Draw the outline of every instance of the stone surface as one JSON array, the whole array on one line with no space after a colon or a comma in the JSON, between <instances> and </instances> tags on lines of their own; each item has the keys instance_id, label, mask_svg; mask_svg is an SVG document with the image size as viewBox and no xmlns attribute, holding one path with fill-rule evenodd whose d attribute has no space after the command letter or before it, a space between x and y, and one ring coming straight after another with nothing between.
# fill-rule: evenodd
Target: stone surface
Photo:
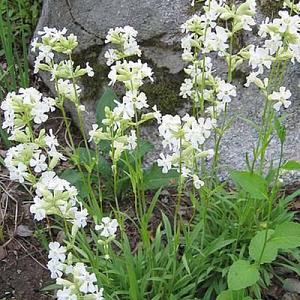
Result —
<instances>
[{"instance_id":1,"label":"stone surface","mask_svg":"<svg viewBox=\"0 0 300 300\"><path fill-rule=\"evenodd\" d=\"M89 78L82 82L83 90L83 99L89 114L85 119L87 129L95 119L95 102L100 96L107 81L106 76L109 69L105 66L104 53L108 46L104 44L105 36L109 28L119 26L130 25L139 31L138 41L143 51L143 60L148 62L153 68L156 75L156 81L153 85L154 92L150 90L149 94L153 95L151 101L157 103L158 107L165 107L164 112L175 113L172 109L176 107L176 112L184 113L184 100L178 97L179 88L184 76L183 71L184 65L181 59L180 40L182 36L180 32L180 25L186 21L193 13L189 0L149 0L145 1L125 0L107 1L103 0L44 0L42 15L38 24L37 31L45 26L60 28L66 27L71 32L78 36L79 46L74 56L77 63L83 63L88 61L95 70L96 75L93 79ZM247 66L243 66L238 77L233 80L238 87L238 96L230 103L229 115L234 118L233 125L224 138L222 144L222 164L229 168L243 168L246 152L250 150L256 139L256 132L241 118L248 118L256 122L259 121L263 100L255 87L247 88L243 87L245 77L249 71ZM285 159L300 159L300 95L299 91L300 71L299 64L288 66L286 84L293 94L293 104L287 111L287 141L285 149ZM152 161L156 158L161 146L155 129L151 127L146 127L143 133L154 142L157 151L147 158ZM274 139L267 155L269 160L278 160L278 142ZM256 39L252 33L247 33L238 41L240 47L255 42ZM226 68L217 58L215 64L217 68L216 73L220 76L224 75ZM300 183L300 173L289 175L287 180L288 184ZM51 89L51 84L48 78L43 73L42 78ZM256 17L260 22L265 16L260 11ZM161 96L157 97L161 89ZM164 103L165 98L169 100Z\"/></svg>"}]
</instances>

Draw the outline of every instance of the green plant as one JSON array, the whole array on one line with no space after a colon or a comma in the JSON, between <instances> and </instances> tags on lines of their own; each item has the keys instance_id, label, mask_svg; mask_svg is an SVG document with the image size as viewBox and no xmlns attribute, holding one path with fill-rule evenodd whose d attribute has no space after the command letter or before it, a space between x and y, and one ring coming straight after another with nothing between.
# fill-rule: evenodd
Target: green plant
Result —
<instances>
[{"instance_id":1,"label":"green plant","mask_svg":"<svg viewBox=\"0 0 300 300\"><path fill-rule=\"evenodd\" d=\"M29 87L29 78L28 49L27 45L38 19L38 15L40 3L38 0L30 1L19 0L15 1L3 0L0 4L0 77L1 81L0 92L0 104L6 93L16 90L21 87ZM11 146L6 133L1 127L0 132L0 137L6 147ZM2 123L1 115L0 117L0 123Z\"/></svg>"}]
</instances>

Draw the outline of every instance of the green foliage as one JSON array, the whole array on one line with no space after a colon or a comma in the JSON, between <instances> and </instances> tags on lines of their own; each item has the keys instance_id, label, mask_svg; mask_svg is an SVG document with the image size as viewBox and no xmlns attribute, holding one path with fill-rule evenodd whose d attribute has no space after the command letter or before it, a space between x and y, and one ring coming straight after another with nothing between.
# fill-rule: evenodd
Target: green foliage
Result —
<instances>
[{"instance_id":1,"label":"green foliage","mask_svg":"<svg viewBox=\"0 0 300 300\"><path fill-rule=\"evenodd\" d=\"M83 199L87 197L88 193L88 188L87 188L83 178L84 174L74 169L67 169L63 171L60 176L61 178L66 180L76 187L79 192L79 196Z\"/></svg>"},{"instance_id":2,"label":"green foliage","mask_svg":"<svg viewBox=\"0 0 300 300\"><path fill-rule=\"evenodd\" d=\"M246 296L243 295L245 294L244 290L240 291L233 291L228 290L224 291L218 296L216 300L254 300L250 297Z\"/></svg>"},{"instance_id":3,"label":"green foliage","mask_svg":"<svg viewBox=\"0 0 300 300\"><path fill-rule=\"evenodd\" d=\"M300 223L288 222L286 223L280 224L276 226L273 234L270 240L271 243L275 246L279 248L279 249L286 250L292 249L300 246Z\"/></svg>"},{"instance_id":4,"label":"green foliage","mask_svg":"<svg viewBox=\"0 0 300 300\"><path fill-rule=\"evenodd\" d=\"M243 260L239 260L235 262L234 262L230 268L229 270L228 277L228 288L234 291L243 289L251 286L255 284L259 279L259 273L258 269L256 265L250 264L250 262Z\"/></svg>"},{"instance_id":5,"label":"green foliage","mask_svg":"<svg viewBox=\"0 0 300 300\"><path fill-rule=\"evenodd\" d=\"M110 107L108 108L113 109L116 105L117 104L113 101L116 100L117 100L117 96L113 90L111 88L107 87L104 92L100 99L97 101L96 108L96 119L99 126L102 126L102 120L105 119L105 107Z\"/></svg>"},{"instance_id":6,"label":"green foliage","mask_svg":"<svg viewBox=\"0 0 300 300\"><path fill-rule=\"evenodd\" d=\"M257 174L249 172L241 171L235 171L231 173L231 176L235 183L239 186L247 193L252 197L254 198L261 199L265 199L268 197L267 184L264 178L261 176Z\"/></svg>"},{"instance_id":7,"label":"green foliage","mask_svg":"<svg viewBox=\"0 0 300 300\"><path fill-rule=\"evenodd\" d=\"M144 186L145 190L149 190L156 189L166 186L175 185L178 177L178 175L177 171L173 170L167 173L162 173L162 170L157 165L153 165L152 167L145 171L144 176Z\"/></svg>"},{"instance_id":8,"label":"green foliage","mask_svg":"<svg viewBox=\"0 0 300 300\"><path fill-rule=\"evenodd\" d=\"M298 161L292 160L290 160L286 162L282 167L282 169L290 171L296 170L294 171L300 171L300 162Z\"/></svg>"},{"instance_id":9,"label":"green foliage","mask_svg":"<svg viewBox=\"0 0 300 300\"><path fill-rule=\"evenodd\" d=\"M265 230L257 233L252 239L249 246L249 253L252 259L253 258L256 262L260 262L261 264L266 263L270 263L276 259L278 253L278 249L271 243L269 241L274 232L273 230L269 230L267 233L266 230ZM266 244L264 244L265 242L265 238L266 240Z\"/></svg>"}]
</instances>

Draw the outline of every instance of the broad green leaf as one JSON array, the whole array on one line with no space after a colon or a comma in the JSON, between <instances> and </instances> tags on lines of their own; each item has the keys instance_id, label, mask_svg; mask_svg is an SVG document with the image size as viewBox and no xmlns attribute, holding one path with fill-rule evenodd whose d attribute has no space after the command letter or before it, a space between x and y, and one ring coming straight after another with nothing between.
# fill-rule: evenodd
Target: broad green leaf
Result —
<instances>
[{"instance_id":1,"label":"broad green leaf","mask_svg":"<svg viewBox=\"0 0 300 300\"><path fill-rule=\"evenodd\" d=\"M246 298L244 295L244 290L240 291L235 291L228 290L224 291L218 296L216 300L253 300L252 298L248 296Z\"/></svg>"},{"instance_id":2,"label":"broad green leaf","mask_svg":"<svg viewBox=\"0 0 300 300\"><path fill-rule=\"evenodd\" d=\"M154 149L154 148L153 144L148 141L144 140L141 140L139 146L139 150L136 146L135 150L126 152L129 153L128 157L129 163L134 163L135 159L138 159L144 157L144 155L148 153L149 152ZM123 154L122 158L123 160L125 159Z\"/></svg>"},{"instance_id":3,"label":"broad green leaf","mask_svg":"<svg viewBox=\"0 0 300 300\"><path fill-rule=\"evenodd\" d=\"M274 230L268 230L267 236L267 240L262 257L261 256L261 254L263 250L264 241L265 241L266 230L257 233L252 239L249 246L249 253L252 258L258 263L259 259L261 264L266 263L270 263L276 259L278 252L278 248L271 242L269 242L271 237L274 232ZM260 258L261 257L261 261Z\"/></svg>"},{"instance_id":4,"label":"broad green leaf","mask_svg":"<svg viewBox=\"0 0 300 300\"><path fill-rule=\"evenodd\" d=\"M105 117L105 107L108 107L112 109L116 106L116 103L113 101L117 99L117 95L115 93L110 87L106 88L103 94L99 100L97 101L96 108L96 116L97 124L100 126L102 126L102 121Z\"/></svg>"},{"instance_id":5,"label":"broad green leaf","mask_svg":"<svg viewBox=\"0 0 300 300\"><path fill-rule=\"evenodd\" d=\"M282 224L281 224L276 227L271 239L272 244L283 250L292 249L300 246L300 224L298 223L291 222L287 222Z\"/></svg>"},{"instance_id":6,"label":"broad green leaf","mask_svg":"<svg viewBox=\"0 0 300 300\"><path fill-rule=\"evenodd\" d=\"M231 173L231 176L234 182L242 188L243 190L251 195L251 197L259 199L266 199L268 196L267 184L264 178L261 176L257 174L249 172L243 171L235 171Z\"/></svg>"},{"instance_id":7,"label":"broad green leaf","mask_svg":"<svg viewBox=\"0 0 300 300\"><path fill-rule=\"evenodd\" d=\"M174 185L176 182L178 177L178 173L174 170L172 170L167 173L162 173L161 168L154 164L151 168L145 171L144 176L144 189L146 190L157 189L161 187L166 186Z\"/></svg>"},{"instance_id":8,"label":"broad green leaf","mask_svg":"<svg viewBox=\"0 0 300 300\"><path fill-rule=\"evenodd\" d=\"M293 171L291 170L300 171L300 162L295 160L290 160L286 162L281 168L283 169Z\"/></svg>"},{"instance_id":9,"label":"broad green leaf","mask_svg":"<svg viewBox=\"0 0 300 300\"><path fill-rule=\"evenodd\" d=\"M255 284L259 279L259 272L257 266L253 265L250 264L250 262L243 260L238 260L233 263L229 269L228 276L227 281L228 279L228 285L229 289L235 291L243 289L251 286Z\"/></svg>"},{"instance_id":10,"label":"broad green leaf","mask_svg":"<svg viewBox=\"0 0 300 300\"><path fill-rule=\"evenodd\" d=\"M80 148L77 148L75 154L79 157L80 163L80 164L84 165L87 164L87 165L91 164L90 160L90 156L91 158L95 163L96 161L96 153L95 151L91 149L87 150L87 149L83 147L78 147ZM110 179L112 176L111 166L107 160L102 156L99 153L98 158L98 170L101 176L102 176L107 179ZM93 168L97 168L95 164Z\"/></svg>"}]
</instances>

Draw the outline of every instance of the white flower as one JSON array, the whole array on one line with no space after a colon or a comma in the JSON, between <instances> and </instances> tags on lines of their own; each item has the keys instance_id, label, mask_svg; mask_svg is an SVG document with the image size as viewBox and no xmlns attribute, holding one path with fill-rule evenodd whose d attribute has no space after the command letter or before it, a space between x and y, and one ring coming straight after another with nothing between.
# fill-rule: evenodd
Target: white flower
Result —
<instances>
[{"instance_id":1,"label":"white flower","mask_svg":"<svg viewBox=\"0 0 300 300\"><path fill-rule=\"evenodd\" d=\"M133 102L128 102L122 103L115 100L114 102L118 105L114 108L113 113L117 116L118 116L127 120L129 120L133 118L135 114L134 106Z\"/></svg>"},{"instance_id":2,"label":"white flower","mask_svg":"<svg viewBox=\"0 0 300 300\"><path fill-rule=\"evenodd\" d=\"M263 68L264 66L269 69L270 69L272 62L272 58L269 54L269 53L268 49L267 49L256 47L256 49L254 45L250 46L249 53L250 56L249 61L249 66L250 64L253 70L257 68L258 69L257 72L259 74L263 74Z\"/></svg>"},{"instance_id":3,"label":"white flower","mask_svg":"<svg viewBox=\"0 0 300 300\"><path fill-rule=\"evenodd\" d=\"M58 290L57 293L57 300L78 300L77 296L72 292L71 288L64 287L62 290Z\"/></svg>"},{"instance_id":4,"label":"white flower","mask_svg":"<svg viewBox=\"0 0 300 300\"><path fill-rule=\"evenodd\" d=\"M86 70L87 74L89 77L93 77L94 76L94 72L92 68L90 67L88 61L86 64Z\"/></svg>"},{"instance_id":5,"label":"white flower","mask_svg":"<svg viewBox=\"0 0 300 300\"><path fill-rule=\"evenodd\" d=\"M227 83L223 80L222 80L218 82L217 93L217 98L222 101L226 103L232 102L231 101L231 97L236 97L236 87L232 85L229 83Z\"/></svg>"},{"instance_id":6,"label":"white flower","mask_svg":"<svg viewBox=\"0 0 300 300\"><path fill-rule=\"evenodd\" d=\"M57 138L54 136L53 131L54 130L50 129L49 132L50 133L45 136L45 142L46 144L50 149L54 147L59 146L59 144Z\"/></svg>"},{"instance_id":7,"label":"white flower","mask_svg":"<svg viewBox=\"0 0 300 300\"><path fill-rule=\"evenodd\" d=\"M74 280L78 282L79 287L79 291L86 294L89 293L93 293L97 291L97 287L93 283L98 281L94 273L90 273L86 270L86 266L82 263L76 263L73 269Z\"/></svg>"},{"instance_id":8,"label":"white flower","mask_svg":"<svg viewBox=\"0 0 300 300\"><path fill-rule=\"evenodd\" d=\"M254 26L256 23L254 19L250 16L246 15L242 15L244 16L241 16L241 21L243 25L243 29L248 31L252 31L252 30L251 26Z\"/></svg>"},{"instance_id":9,"label":"white flower","mask_svg":"<svg viewBox=\"0 0 300 300\"><path fill-rule=\"evenodd\" d=\"M127 139L128 143L127 148L129 150L134 150L136 148L137 144L136 140L137 141L136 131L135 130L131 130L131 134L129 135Z\"/></svg>"},{"instance_id":10,"label":"white flower","mask_svg":"<svg viewBox=\"0 0 300 300\"><path fill-rule=\"evenodd\" d=\"M156 119L159 125L161 122L162 115L160 111L157 109L157 105L154 105L152 108L154 112L153 114L155 119Z\"/></svg>"},{"instance_id":11,"label":"white flower","mask_svg":"<svg viewBox=\"0 0 300 300\"><path fill-rule=\"evenodd\" d=\"M140 110L143 108L148 108L149 106L147 102L147 98L144 92L139 92L136 90L130 90L129 92L128 90L123 98L123 102L124 104L129 106L130 108L134 104L135 107Z\"/></svg>"},{"instance_id":12,"label":"white flower","mask_svg":"<svg viewBox=\"0 0 300 300\"><path fill-rule=\"evenodd\" d=\"M268 99L272 101L277 101L273 106L273 108L278 112L283 104L284 108L288 108L291 104L291 101L287 100L291 98L291 92L284 87L280 87L279 92L274 92L270 95L269 95Z\"/></svg>"},{"instance_id":13,"label":"white flower","mask_svg":"<svg viewBox=\"0 0 300 300\"><path fill-rule=\"evenodd\" d=\"M63 262L65 261L66 257L66 249L63 245L62 247L58 242L50 242L49 245L49 251L48 258L50 259L57 260Z\"/></svg>"},{"instance_id":14,"label":"white flower","mask_svg":"<svg viewBox=\"0 0 300 300\"><path fill-rule=\"evenodd\" d=\"M48 269L51 273L51 278L54 279L62 277L63 273L63 272L65 265L61 262L58 260L52 259L47 263L47 267Z\"/></svg>"},{"instance_id":15,"label":"white flower","mask_svg":"<svg viewBox=\"0 0 300 300\"><path fill-rule=\"evenodd\" d=\"M200 189L203 185L204 187L204 182L200 180L198 176L197 175L193 175L193 183L195 188L198 189Z\"/></svg>"},{"instance_id":16,"label":"white flower","mask_svg":"<svg viewBox=\"0 0 300 300\"><path fill-rule=\"evenodd\" d=\"M182 84L180 88L180 94L178 94L184 98L186 98L191 97L193 90L193 83L191 79L187 78L186 78Z\"/></svg>"},{"instance_id":17,"label":"white flower","mask_svg":"<svg viewBox=\"0 0 300 300\"><path fill-rule=\"evenodd\" d=\"M102 230L101 231L100 235L107 238L112 237L114 237L118 227L118 223L116 219L111 219L108 217L103 217L100 225L96 225L95 228L98 231Z\"/></svg>"},{"instance_id":18,"label":"white flower","mask_svg":"<svg viewBox=\"0 0 300 300\"><path fill-rule=\"evenodd\" d=\"M42 151L37 151L33 156L30 161L30 166L33 167L35 172L38 173L39 173L46 170L47 168L46 157L45 155L40 152Z\"/></svg>"},{"instance_id":19,"label":"white flower","mask_svg":"<svg viewBox=\"0 0 300 300\"><path fill-rule=\"evenodd\" d=\"M141 56L141 50L140 50L135 38L137 35L137 31L133 29L133 28L129 26L124 26L126 27L118 27L109 30L107 35L106 38L105 43L110 43L115 44L120 46L120 56L124 55L123 56L125 57L134 55ZM108 59L107 64L110 65L115 61L119 59L119 58L116 51L109 48L108 52L105 53L105 57Z\"/></svg>"},{"instance_id":20,"label":"white flower","mask_svg":"<svg viewBox=\"0 0 300 300\"><path fill-rule=\"evenodd\" d=\"M195 32L199 34L201 33L205 26L205 24L200 16L196 15L194 15L181 26L182 32L183 33Z\"/></svg>"},{"instance_id":21,"label":"white flower","mask_svg":"<svg viewBox=\"0 0 300 300\"><path fill-rule=\"evenodd\" d=\"M270 55L274 55L283 44L283 42L281 36L278 34L274 35L273 35L272 39L268 40L265 40L264 47L268 50Z\"/></svg>"},{"instance_id":22,"label":"white flower","mask_svg":"<svg viewBox=\"0 0 300 300\"><path fill-rule=\"evenodd\" d=\"M165 156L162 152L160 155L160 159L157 160L158 166L161 167L162 167L162 172L164 173L168 173L169 169L170 171L172 167L172 156L169 155Z\"/></svg>"},{"instance_id":23,"label":"white flower","mask_svg":"<svg viewBox=\"0 0 300 300\"><path fill-rule=\"evenodd\" d=\"M92 124L92 130L89 131L89 135L90 137L89 142L92 142L90 141L94 140L94 138L98 130L98 126L99 128L98 124Z\"/></svg>"},{"instance_id":24,"label":"white flower","mask_svg":"<svg viewBox=\"0 0 300 300\"><path fill-rule=\"evenodd\" d=\"M10 170L10 179L12 180L16 180L20 182L20 183L24 183L25 179L28 175L27 171L27 167L24 163L20 162L18 162L17 167L12 167Z\"/></svg>"},{"instance_id":25,"label":"white flower","mask_svg":"<svg viewBox=\"0 0 300 300\"><path fill-rule=\"evenodd\" d=\"M113 64L118 58L118 56L115 49L109 49L105 52L104 57L105 57L107 61L107 65L109 66Z\"/></svg>"},{"instance_id":26,"label":"white flower","mask_svg":"<svg viewBox=\"0 0 300 300\"><path fill-rule=\"evenodd\" d=\"M30 206L30 212L34 214L34 219L36 219L38 221L43 220L46 216L46 210L44 208L44 202L40 197L36 196L35 196L33 200L34 202L35 203Z\"/></svg>"},{"instance_id":27,"label":"white flower","mask_svg":"<svg viewBox=\"0 0 300 300\"><path fill-rule=\"evenodd\" d=\"M104 300L103 293L104 289L102 288L100 288L99 292L98 290L93 294L92 295L93 298L91 299L96 300ZM97 286L96 288L98 288Z\"/></svg>"},{"instance_id":28,"label":"white flower","mask_svg":"<svg viewBox=\"0 0 300 300\"><path fill-rule=\"evenodd\" d=\"M75 211L74 218L74 220L72 221L76 226L80 228L81 227L85 227L87 224L87 219L88 213L86 209L82 209L82 210Z\"/></svg>"},{"instance_id":29,"label":"white flower","mask_svg":"<svg viewBox=\"0 0 300 300\"><path fill-rule=\"evenodd\" d=\"M228 31L222 27L218 26L215 27L215 32L211 31L211 28L208 28L207 32L206 39L204 42L204 52L208 53L212 51L217 51L220 56L223 56L226 49L230 46L226 43L229 37Z\"/></svg>"},{"instance_id":30,"label":"white flower","mask_svg":"<svg viewBox=\"0 0 300 300\"><path fill-rule=\"evenodd\" d=\"M70 80L67 80L59 79L57 83L58 85L58 93L62 95L66 98L72 101L72 102L76 102L78 97L80 96L81 90L79 86L77 85L75 85L75 90L73 83L70 82Z\"/></svg>"}]
</instances>

